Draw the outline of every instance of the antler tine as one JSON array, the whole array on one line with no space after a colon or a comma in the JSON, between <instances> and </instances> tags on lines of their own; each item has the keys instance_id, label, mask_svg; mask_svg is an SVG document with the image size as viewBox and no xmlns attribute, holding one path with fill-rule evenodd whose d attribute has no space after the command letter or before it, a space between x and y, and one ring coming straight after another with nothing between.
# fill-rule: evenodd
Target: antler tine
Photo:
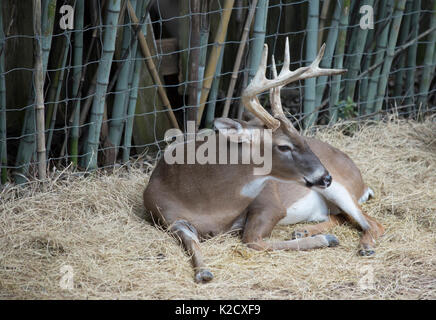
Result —
<instances>
[{"instance_id":1,"label":"antler tine","mask_svg":"<svg viewBox=\"0 0 436 320\"><path fill-rule=\"evenodd\" d=\"M320 68L319 65L323 57L325 50L326 44L324 43L321 47L315 59L311 64L306 72L301 76L299 80L303 80L314 77L325 76L335 75L342 74L348 71L347 69L336 69Z\"/></svg>"},{"instance_id":2,"label":"antler tine","mask_svg":"<svg viewBox=\"0 0 436 320\"><path fill-rule=\"evenodd\" d=\"M280 95L280 91L283 85L270 89L270 101L272 112L275 118L279 120L283 126L285 130L287 130L290 132L296 132L296 130L290 121L289 121L284 113ZM275 60L274 56L272 56L272 68L273 78L276 79L277 77L277 72ZM282 70L285 66L286 62L286 56L285 61Z\"/></svg>"}]
</instances>

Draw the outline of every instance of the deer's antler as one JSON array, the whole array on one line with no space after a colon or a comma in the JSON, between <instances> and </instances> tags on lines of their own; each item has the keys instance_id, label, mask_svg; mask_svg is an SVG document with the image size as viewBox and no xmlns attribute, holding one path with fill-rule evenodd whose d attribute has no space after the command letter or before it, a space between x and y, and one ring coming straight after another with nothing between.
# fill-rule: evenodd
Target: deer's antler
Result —
<instances>
[{"instance_id":1,"label":"deer's antler","mask_svg":"<svg viewBox=\"0 0 436 320\"><path fill-rule=\"evenodd\" d=\"M308 66L299 68L293 71L289 70L290 63L289 42L287 37L285 45L285 53L283 66L278 76L273 57L273 79L267 79L265 75L267 65L268 47L265 43L262 55L261 62L255 76L249 85L242 93L242 100L246 108L262 121L270 128L274 131L283 123L290 130L295 130L290 122L284 114L280 99L280 89L287 84L297 81L315 77L341 74L348 71L345 69L323 69L318 66L324 54L325 48L325 44L323 44L315 60ZM258 99L257 95L270 89L271 99L271 106L273 114L272 116L263 108Z\"/></svg>"}]
</instances>

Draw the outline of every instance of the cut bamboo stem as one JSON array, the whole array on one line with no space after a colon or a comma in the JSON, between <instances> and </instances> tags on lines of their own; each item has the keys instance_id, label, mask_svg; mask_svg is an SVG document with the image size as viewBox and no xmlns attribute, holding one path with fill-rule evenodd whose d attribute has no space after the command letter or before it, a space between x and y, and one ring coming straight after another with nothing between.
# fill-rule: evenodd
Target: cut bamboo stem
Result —
<instances>
[{"instance_id":1,"label":"cut bamboo stem","mask_svg":"<svg viewBox=\"0 0 436 320\"><path fill-rule=\"evenodd\" d=\"M7 181L7 166L8 162L7 151L7 133L6 110L6 93L5 70L5 56L4 52L5 44L5 34L3 30L3 11L0 5L0 183L4 185Z\"/></svg>"},{"instance_id":2,"label":"cut bamboo stem","mask_svg":"<svg viewBox=\"0 0 436 320\"><path fill-rule=\"evenodd\" d=\"M308 14L306 33L306 61L311 62L316 59L317 53L318 36L319 16L319 0L309 0L308 5L309 5ZM311 116L307 117L304 122L305 127L307 128L316 123L317 114L313 112L315 108L316 96L316 78L311 78L304 81L305 85L304 94L304 114L311 114Z\"/></svg>"},{"instance_id":3,"label":"cut bamboo stem","mask_svg":"<svg viewBox=\"0 0 436 320\"><path fill-rule=\"evenodd\" d=\"M198 77L199 75L200 49L200 0L190 0L191 19L190 28L189 47L189 51L188 86L188 106L186 114L186 120L189 121L201 121L201 117L198 117L197 110L198 101L197 99L199 88L199 81Z\"/></svg>"},{"instance_id":4,"label":"cut bamboo stem","mask_svg":"<svg viewBox=\"0 0 436 320\"><path fill-rule=\"evenodd\" d=\"M225 0L223 10L222 17L218 26L214 41L214 45L209 56L209 61L205 72L204 81L203 80L201 95L197 119L201 119L204 109L206 102L208 98L211 86L217 66L220 54L224 45L224 41L226 37L228 25L234 4L234 0Z\"/></svg>"},{"instance_id":5,"label":"cut bamboo stem","mask_svg":"<svg viewBox=\"0 0 436 320\"><path fill-rule=\"evenodd\" d=\"M44 182L46 179L46 159L45 138L44 129L45 131L44 110L44 82L43 59L42 55L43 53L40 41L41 31L41 0L33 0L33 7L34 11L33 16L33 26L35 38L34 41L34 81L36 104L36 115L37 147L38 171L39 179Z\"/></svg>"},{"instance_id":6,"label":"cut bamboo stem","mask_svg":"<svg viewBox=\"0 0 436 320\"><path fill-rule=\"evenodd\" d=\"M72 91L77 100L73 104L70 145L70 152L71 160L76 167L78 163L78 148L79 130L79 126L81 103L81 96L79 92L82 72L83 46L84 10L84 0L77 0L75 10L75 27L77 32L74 33L74 56L73 61L74 65L73 74L73 86ZM68 138L68 134L65 139L65 142Z\"/></svg>"},{"instance_id":7,"label":"cut bamboo stem","mask_svg":"<svg viewBox=\"0 0 436 320\"><path fill-rule=\"evenodd\" d=\"M163 103L168 110L169 118L174 128L180 129L171 105L167 96L159 75L154 64L146 39L142 31L138 33L138 39L140 47L145 59L146 63L154 82L156 83L158 91ZM139 21L137 17L129 0L128 0L127 6L129 14L133 22L138 25Z\"/></svg>"},{"instance_id":8,"label":"cut bamboo stem","mask_svg":"<svg viewBox=\"0 0 436 320\"><path fill-rule=\"evenodd\" d=\"M325 30L325 26L328 16L329 9L331 0L324 0L323 3L320 16L319 24L319 28L318 45L317 44L318 49L321 47L324 35ZM336 1L338 2L337 5L338 6L340 1ZM331 30L332 29L330 29L329 34Z\"/></svg>"},{"instance_id":9,"label":"cut bamboo stem","mask_svg":"<svg viewBox=\"0 0 436 320\"><path fill-rule=\"evenodd\" d=\"M222 117L228 117L230 106L235 86L238 76L240 66L247 41L248 36L250 29L251 24L253 19L257 4L257 0L253 0L245 23L242 35L235 62L231 77L231 79L227 93L224 107Z\"/></svg>"}]
</instances>

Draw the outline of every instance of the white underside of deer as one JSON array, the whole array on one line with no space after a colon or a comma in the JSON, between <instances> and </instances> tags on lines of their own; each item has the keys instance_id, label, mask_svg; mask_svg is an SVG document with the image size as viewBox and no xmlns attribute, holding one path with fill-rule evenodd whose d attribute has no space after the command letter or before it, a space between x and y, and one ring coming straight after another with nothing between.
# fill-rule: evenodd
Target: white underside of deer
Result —
<instances>
[{"instance_id":1,"label":"white underside of deer","mask_svg":"<svg viewBox=\"0 0 436 320\"><path fill-rule=\"evenodd\" d=\"M340 183L333 181L331 186L328 189L324 190L317 189L316 187L308 191L307 195L299 199L286 208L286 216L277 223L281 225L286 225L304 222L320 222L327 221L330 214L337 214L341 212L341 209L337 208L340 203L344 211L353 212L355 216L360 216L360 210L354 203L349 193ZM373 191L368 187L365 192L359 200L359 204L363 203L368 200L369 196ZM327 193L329 194L330 202L325 195Z\"/></svg>"}]
</instances>

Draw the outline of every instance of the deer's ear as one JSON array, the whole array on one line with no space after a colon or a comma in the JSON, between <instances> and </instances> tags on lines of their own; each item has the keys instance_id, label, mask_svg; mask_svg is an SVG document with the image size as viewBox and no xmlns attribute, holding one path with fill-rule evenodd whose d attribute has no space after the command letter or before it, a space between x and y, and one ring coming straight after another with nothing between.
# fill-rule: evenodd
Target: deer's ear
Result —
<instances>
[{"instance_id":1,"label":"deer's ear","mask_svg":"<svg viewBox=\"0 0 436 320\"><path fill-rule=\"evenodd\" d=\"M241 122L237 121L227 118L217 118L214 122L215 127L217 128L220 133L234 142L247 142L251 141L252 137L252 133L251 129L244 126Z\"/></svg>"}]
</instances>

